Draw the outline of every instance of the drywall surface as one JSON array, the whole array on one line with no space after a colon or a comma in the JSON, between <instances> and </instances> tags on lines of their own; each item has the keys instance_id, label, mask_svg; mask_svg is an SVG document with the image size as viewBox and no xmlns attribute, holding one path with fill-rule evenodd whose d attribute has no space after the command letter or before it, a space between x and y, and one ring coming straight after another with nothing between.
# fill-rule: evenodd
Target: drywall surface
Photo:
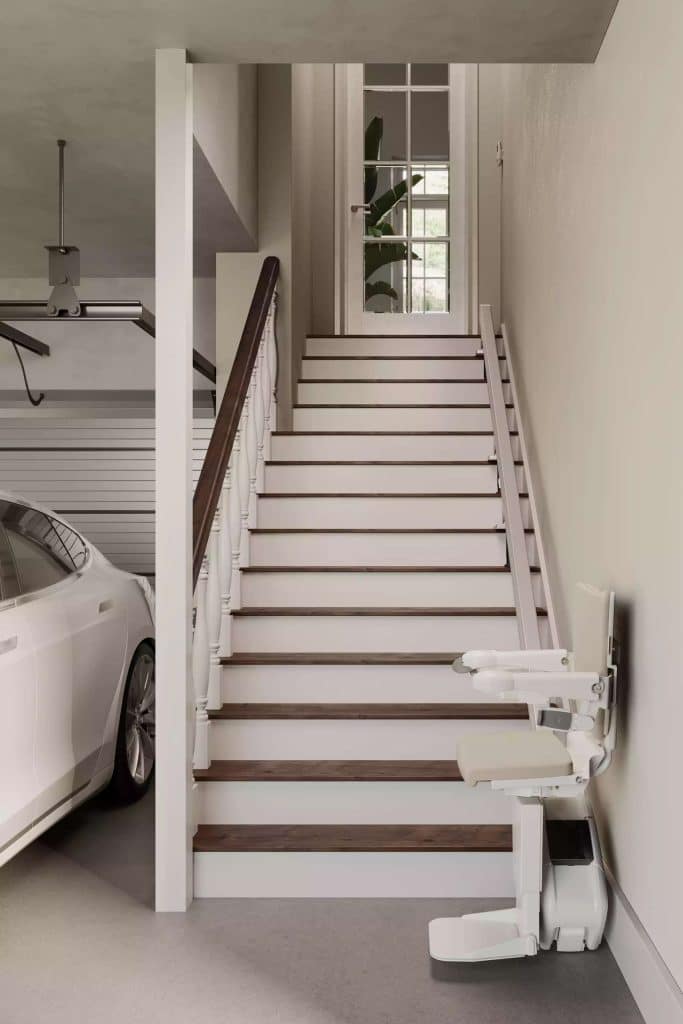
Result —
<instances>
[{"instance_id":1,"label":"drywall surface","mask_svg":"<svg viewBox=\"0 0 683 1024\"><path fill-rule=\"evenodd\" d=\"M501 168L498 163L496 148L498 141L502 139L502 66L494 64L481 64L478 69L479 88L478 93L478 284L479 302L491 305L495 328L500 326L501 272Z\"/></svg>"},{"instance_id":2,"label":"drywall surface","mask_svg":"<svg viewBox=\"0 0 683 1024\"><path fill-rule=\"evenodd\" d=\"M153 390L155 349L163 359L163 338L154 339L131 323L103 323L81 322L61 323L15 323L16 327L51 345L50 357L40 357L24 352L24 361L33 390ZM77 290L83 300L139 300L154 313L154 280L150 278L83 278ZM194 284L195 347L213 362L215 357L215 280L207 278L196 278ZM46 300L50 290L46 279L0 279L0 296L7 300ZM0 390L23 390L21 371L12 346L0 338ZM211 389L211 384L202 375L194 374L194 388Z\"/></svg>"},{"instance_id":3,"label":"drywall surface","mask_svg":"<svg viewBox=\"0 0 683 1024\"><path fill-rule=\"evenodd\" d=\"M194 64L193 72L194 135L230 202L245 231L255 246L258 232L258 178L257 155L258 131L257 104L257 69L255 65L237 64Z\"/></svg>"},{"instance_id":4,"label":"drywall surface","mask_svg":"<svg viewBox=\"0 0 683 1024\"><path fill-rule=\"evenodd\" d=\"M613 767L596 785L596 802L608 860L623 891L679 985L683 983L681 848L683 837L680 790L681 721L682 549L681 467L683 352L683 296L680 243L683 232L681 97L683 93L683 6L679 0L621 0L595 66L509 66L505 71L504 142L504 312L518 364L523 412L532 445L532 464L542 497L541 519L553 552L558 601L564 622L573 587L580 579L617 590L623 657L619 744Z\"/></svg>"}]
</instances>

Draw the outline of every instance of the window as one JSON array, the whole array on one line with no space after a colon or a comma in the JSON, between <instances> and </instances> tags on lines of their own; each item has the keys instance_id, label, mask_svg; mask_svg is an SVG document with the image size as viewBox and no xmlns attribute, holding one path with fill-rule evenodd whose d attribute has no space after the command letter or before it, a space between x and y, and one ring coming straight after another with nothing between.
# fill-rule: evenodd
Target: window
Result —
<instances>
[{"instance_id":1,"label":"window","mask_svg":"<svg viewBox=\"0 0 683 1024\"><path fill-rule=\"evenodd\" d=\"M20 592L26 594L53 585L79 569L87 559L87 549L80 537L67 527L39 511L10 501L2 500L0 504L0 521L4 527L6 567L4 573L0 562L4 590L16 588L17 584L12 584L13 577L17 578ZM14 562L14 570L10 572L9 558ZM8 593L4 596L16 596Z\"/></svg>"},{"instance_id":2,"label":"window","mask_svg":"<svg viewBox=\"0 0 683 1024\"><path fill-rule=\"evenodd\" d=\"M445 64L408 64L364 65L363 105L364 153L364 198L370 209L366 212L363 242L364 311L384 313L447 313L450 309L450 201L451 181L449 103L449 66Z\"/></svg>"}]
</instances>

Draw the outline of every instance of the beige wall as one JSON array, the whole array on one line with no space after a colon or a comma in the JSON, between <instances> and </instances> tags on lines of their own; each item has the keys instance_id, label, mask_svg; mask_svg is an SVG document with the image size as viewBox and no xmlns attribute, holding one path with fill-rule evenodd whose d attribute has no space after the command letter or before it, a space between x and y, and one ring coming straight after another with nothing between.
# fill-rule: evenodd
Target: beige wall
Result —
<instances>
[{"instance_id":1,"label":"beige wall","mask_svg":"<svg viewBox=\"0 0 683 1024\"><path fill-rule=\"evenodd\" d=\"M583 579L617 591L625 647L619 749L612 768L597 786L598 808L608 859L626 896L679 984L683 983L681 844L683 839L680 756L683 689L681 682L681 494L683 273L680 248L683 229L681 98L683 94L683 4L678 0L621 0L595 66L510 66L505 71L504 144L504 312L519 366L523 409L532 444L537 483L542 493L541 521L553 553L562 622L575 582Z\"/></svg>"}]
</instances>

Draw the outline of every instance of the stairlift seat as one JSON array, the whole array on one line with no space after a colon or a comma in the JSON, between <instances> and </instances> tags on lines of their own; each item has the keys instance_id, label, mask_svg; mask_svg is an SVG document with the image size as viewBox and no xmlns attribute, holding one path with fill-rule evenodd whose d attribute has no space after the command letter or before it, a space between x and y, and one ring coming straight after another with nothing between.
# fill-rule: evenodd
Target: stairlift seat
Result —
<instances>
[{"instance_id":1,"label":"stairlift seat","mask_svg":"<svg viewBox=\"0 0 683 1024\"><path fill-rule=\"evenodd\" d=\"M565 746L551 731L542 729L528 732L502 732L465 735L459 740L457 754L460 771L465 782L473 786L480 782L510 779L534 779L572 774L572 760Z\"/></svg>"}]
</instances>

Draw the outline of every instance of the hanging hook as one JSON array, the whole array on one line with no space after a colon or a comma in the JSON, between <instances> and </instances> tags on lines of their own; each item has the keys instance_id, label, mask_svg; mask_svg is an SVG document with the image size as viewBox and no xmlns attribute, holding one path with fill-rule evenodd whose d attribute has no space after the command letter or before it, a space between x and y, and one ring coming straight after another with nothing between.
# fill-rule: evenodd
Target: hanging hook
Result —
<instances>
[{"instance_id":1,"label":"hanging hook","mask_svg":"<svg viewBox=\"0 0 683 1024\"><path fill-rule=\"evenodd\" d=\"M21 368L22 373L27 396L32 405L35 407L39 406L45 398L44 392L40 392L37 398L35 396L32 392L28 381L26 372L22 357L16 344L12 342L13 347Z\"/></svg>"}]
</instances>

